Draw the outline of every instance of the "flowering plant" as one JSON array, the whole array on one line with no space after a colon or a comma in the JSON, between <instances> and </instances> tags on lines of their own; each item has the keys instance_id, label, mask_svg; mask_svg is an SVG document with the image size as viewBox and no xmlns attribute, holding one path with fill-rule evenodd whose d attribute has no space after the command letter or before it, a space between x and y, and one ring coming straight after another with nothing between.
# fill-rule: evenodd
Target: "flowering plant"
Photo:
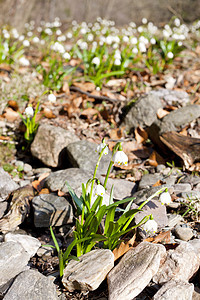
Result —
<instances>
[{"instance_id":1,"label":"flowering plant","mask_svg":"<svg viewBox=\"0 0 200 300\"><path fill-rule=\"evenodd\" d=\"M141 204L137 209L131 209L131 205L135 197L133 197L114 202L113 199L113 186L111 190L108 203L105 198L106 194L106 185L111 169L113 165L127 165L129 159L123 151L121 143L117 143L113 149L110 163L105 178L103 186L96 177L97 170L102 156L108 154L108 147L103 139L102 143L98 145L97 150L99 157L95 168L93 177L89 179L86 185L82 184L82 193L81 197L78 197L66 181L66 184L69 192L76 205L77 213L75 227L73 234L74 240L67 249L65 253L59 250L60 270L61 277L62 276L65 264L70 258L70 253L74 246L76 246L76 255L78 257L92 250L95 245L99 247L101 241L101 247L113 250L120 244L122 240L121 237L125 234L132 230L135 230L138 226L146 225L145 229L148 233L157 231L157 224L153 219L152 215L145 216L138 224L132 224L136 214L141 211L144 205L154 197L159 195L166 188L162 188ZM121 216L115 222L116 216L116 210L122 212ZM123 204L128 203L125 209L119 208L119 205ZM52 228L51 229L51 233L54 240L56 241ZM103 230L101 225L103 220L105 221ZM95 182L98 184L95 186Z\"/></svg>"}]
</instances>

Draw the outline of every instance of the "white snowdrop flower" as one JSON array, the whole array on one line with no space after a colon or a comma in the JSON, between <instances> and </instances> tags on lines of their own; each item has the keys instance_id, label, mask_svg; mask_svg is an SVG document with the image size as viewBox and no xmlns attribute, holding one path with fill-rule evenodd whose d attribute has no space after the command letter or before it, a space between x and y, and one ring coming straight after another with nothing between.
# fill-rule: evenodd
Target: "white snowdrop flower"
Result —
<instances>
[{"instance_id":1,"label":"white snowdrop flower","mask_svg":"<svg viewBox=\"0 0 200 300\"><path fill-rule=\"evenodd\" d=\"M146 47L144 42L140 42L138 46L141 53L142 51L142 53L146 52Z\"/></svg>"},{"instance_id":2,"label":"white snowdrop flower","mask_svg":"<svg viewBox=\"0 0 200 300\"><path fill-rule=\"evenodd\" d=\"M24 27L27 28L29 27L29 23L25 23Z\"/></svg>"},{"instance_id":3,"label":"white snowdrop flower","mask_svg":"<svg viewBox=\"0 0 200 300\"><path fill-rule=\"evenodd\" d=\"M121 60L121 54L119 50L116 50L114 56L115 59L117 59Z\"/></svg>"},{"instance_id":4,"label":"white snowdrop flower","mask_svg":"<svg viewBox=\"0 0 200 300\"><path fill-rule=\"evenodd\" d=\"M56 35L61 35L62 33L63 32L59 29L56 30Z\"/></svg>"},{"instance_id":5,"label":"white snowdrop flower","mask_svg":"<svg viewBox=\"0 0 200 300\"><path fill-rule=\"evenodd\" d=\"M132 50L132 53L137 54L138 52L137 46L136 48L135 46Z\"/></svg>"},{"instance_id":6,"label":"white snowdrop flower","mask_svg":"<svg viewBox=\"0 0 200 300\"><path fill-rule=\"evenodd\" d=\"M87 33L87 29L85 28L81 28L80 32L83 36L84 35Z\"/></svg>"},{"instance_id":7,"label":"white snowdrop flower","mask_svg":"<svg viewBox=\"0 0 200 300\"><path fill-rule=\"evenodd\" d=\"M90 42L92 42L94 38L93 34L91 33L89 33L87 37L87 40Z\"/></svg>"},{"instance_id":8,"label":"white snowdrop flower","mask_svg":"<svg viewBox=\"0 0 200 300\"><path fill-rule=\"evenodd\" d=\"M68 39L71 39L73 35L72 34L71 32L68 32L66 36L67 36Z\"/></svg>"},{"instance_id":9,"label":"white snowdrop flower","mask_svg":"<svg viewBox=\"0 0 200 300\"><path fill-rule=\"evenodd\" d=\"M30 65L30 64L29 60L24 57L22 57L19 59L19 63L20 65L25 67Z\"/></svg>"},{"instance_id":10,"label":"white snowdrop flower","mask_svg":"<svg viewBox=\"0 0 200 300\"><path fill-rule=\"evenodd\" d=\"M28 118L35 116L34 115L34 111L32 107L33 106L28 106L27 108L26 106L25 113Z\"/></svg>"},{"instance_id":11,"label":"white snowdrop flower","mask_svg":"<svg viewBox=\"0 0 200 300\"><path fill-rule=\"evenodd\" d=\"M63 45L58 42L55 42L55 44L51 45L51 49L62 54L65 53L65 49Z\"/></svg>"},{"instance_id":12,"label":"white snowdrop flower","mask_svg":"<svg viewBox=\"0 0 200 300\"><path fill-rule=\"evenodd\" d=\"M58 36L57 40L60 42L64 42L66 39L67 38L63 35L59 36Z\"/></svg>"},{"instance_id":13,"label":"white snowdrop flower","mask_svg":"<svg viewBox=\"0 0 200 300\"><path fill-rule=\"evenodd\" d=\"M170 36L170 32L164 29L163 31L163 35L166 39L167 38Z\"/></svg>"},{"instance_id":14,"label":"white snowdrop flower","mask_svg":"<svg viewBox=\"0 0 200 300\"><path fill-rule=\"evenodd\" d=\"M3 43L4 51L5 53L9 52L9 47L7 42L5 42Z\"/></svg>"},{"instance_id":15,"label":"white snowdrop flower","mask_svg":"<svg viewBox=\"0 0 200 300\"><path fill-rule=\"evenodd\" d=\"M158 227L158 225L156 221L155 220L151 220L151 219L147 221L142 227L142 229L148 233L148 234L152 234L156 232Z\"/></svg>"},{"instance_id":16,"label":"white snowdrop flower","mask_svg":"<svg viewBox=\"0 0 200 300\"><path fill-rule=\"evenodd\" d=\"M32 38L34 39L32 41L35 43L39 43L40 41L38 37L36 36Z\"/></svg>"},{"instance_id":17,"label":"white snowdrop flower","mask_svg":"<svg viewBox=\"0 0 200 300\"><path fill-rule=\"evenodd\" d=\"M129 25L133 28L137 27L136 26L136 23L132 22L131 21Z\"/></svg>"},{"instance_id":18,"label":"white snowdrop flower","mask_svg":"<svg viewBox=\"0 0 200 300\"><path fill-rule=\"evenodd\" d=\"M166 192L162 192L164 193L160 194L159 200L160 200L162 205L166 204L167 206L170 202L171 204L171 197L168 191Z\"/></svg>"},{"instance_id":19,"label":"white snowdrop flower","mask_svg":"<svg viewBox=\"0 0 200 300\"><path fill-rule=\"evenodd\" d=\"M75 20L73 20L72 23L73 26L76 26L77 25L77 21Z\"/></svg>"},{"instance_id":20,"label":"white snowdrop flower","mask_svg":"<svg viewBox=\"0 0 200 300\"><path fill-rule=\"evenodd\" d=\"M120 66L121 64L121 60L118 58L114 60L114 65L116 66Z\"/></svg>"},{"instance_id":21,"label":"white snowdrop flower","mask_svg":"<svg viewBox=\"0 0 200 300\"><path fill-rule=\"evenodd\" d=\"M45 43L45 40L41 40L40 43L42 45L46 44Z\"/></svg>"},{"instance_id":22,"label":"white snowdrop flower","mask_svg":"<svg viewBox=\"0 0 200 300\"><path fill-rule=\"evenodd\" d=\"M98 184L95 189L95 195L98 196L103 196L105 193L105 188L100 184Z\"/></svg>"},{"instance_id":23,"label":"white snowdrop flower","mask_svg":"<svg viewBox=\"0 0 200 300\"><path fill-rule=\"evenodd\" d=\"M112 46L113 49L116 49L120 46L119 45L118 43L114 43Z\"/></svg>"},{"instance_id":24,"label":"white snowdrop flower","mask_svg":"<svg viewBox=\"0 0 200 300\"><path fill-rule=\"evenodd\" d=\"M71 55L67 52L66 51L63 55L63 58L67 60L70 60L71 59Z\"/></svg>"},{"instance_id":25,"label":"white snowdrop flower","mask_svg":"<svg viewBox=\"0 0 200 300\"><path fill-rule=\"evenodd\" d=\"M148 42L148 39L143 36L140 36L139 39L139 41L145 44L148 44L149 40Z\"/></svg>"},{"instance_id":26,"label":"white snowdrop flower","mask_svg":"<svg viewBox=\"0 0 200 300\"><path fill-rule=\"evenodd\" d=\"M124 37L123 35L123 39L122 37L123 42L128 43L129 41L129 37L125 35Z\"/></svg>"},{"instance_id":27,"label":"white snowdrop flower","mask_svg":"<svg viewBox=\"0 0 200 300\"><path fill-rule=\"evenodd\" d=\"M43 31L48 35L52 35L53 33L51 29L49 28L47 28Z\"/></svg>"},{"instance_id":28,"label":"white snowdrop flower","mask_svg":"<svg viewBox=\"0 0 200 300\"><path fill-rule=\"evenodd\" d=\"M114 164L121 165L119 166L124 165L126 166L128 163L128 158L126 154L121 150L122 151L117 151L113 156L113 160Z\"/></svg>"},{"instance_id":29,"label":"white snowdrop flower","mask_svg":"<svg viewBox=\"0 0 200 300\"><path fill-rule=\"evenodd\" d=\"M100 91L100 87L97 86L96 89L96 91Z\"/></svg>"},{"instance_id":30,"label":"white snowdrop flower","mask_svg":"<svg viewBox=\"0 0 200 300\"><path fill-rule=\"evenodd\" d=\"M87 42L82 42L80 45L80 47L83 51L84 49L87 50L88 46Z\"/></svg>"},{"instance_id":31,"label":"white snowdrop flower","mask_svg":"<svg viewBox=\"0 0 200 300\"><path fill-rule=\"evenodd\" d=\"M136 37L132 37L134 38L131 38L130 43L134 45L137 44L138 41Z\"/></svg>"},{"instance_id":32,"label":"white snowdrop flower","mask_svg":"<svg viewBox=\"0 0 200 300\"><path fill-rule=\"evenodd\" d=\"M31 37L33 34L33 32L29 31L27 34L28 37Z\"/></svg>"},{"instance_id":33,"label":"white snowdrop flower","mask_svg":"<svg viewBox=\"0 0 200 300\"><path fill-rule=\"evenodd\" d=\"M52 102L50 103L55 103L56 101L56 96L52 93L48 95L48 101Z\"/></svg>"},{"instance_id":34,"label":"white snowdrop flower","mask_svg":"<svg viewBox=\"0 0 200 300\"><path fill-rule=\"evenodd\" d=\"M180 47L184 44L180 41L178 43L179 48Z\"/></svg>"},{"instance_id":35,"label":"white snowdrop flower","mask_svg":"<svg viewBox=\"0 0 200 300\"><path fill-rule=\"evenodd\" d=\"M174 57L173 53L172 52L168 52L167 55L168 58L171 59Z\"/></svg>"},{"instance_id":36,"label":"white snowdrop flower","mask_svg":"<svg viewBox=\"0 0 200 300\"><path fill-rule=\"evenodd\" d=\"M102 143L97 146L97 147L96 151L99 155L104 148L103 154L106 155L108 154L108 147L105 142L104 140Z\"/></svg>"},{"instance_id":37,"label":"white snowdrop flower","mask_svg":"<svg viewBox=\"0 0 200 300\"><path fill-rule=\"evenodd\" d=\"M13 28L12 31L11 31L14 38L17 39L19 38L19 34L16 28Z\"/></svg>"},{"instance_id":38,"label":"white snowdrop flower","mask_svg":"<svg viewBox=\"0 0 200 300\"><path fill-rule=\"evenodd\" d=\"M175 26L179 27L180 25L180 19L179 18L175 18L174 22Z\"/></svg>"},{"instance_id":39,"label":"white snowdrop flower","mask_svg":"<svg viewBox=\"0 0 200 300\"><path fill-rule=\"evenodd\" d=\"M42 27L37 27L37 31L40 32L42 32Z\"/></svg>"},{"instance_id":40,"label":"white snowdrop flower","mask_svg":"<svg viewBox=\"0 0 200 300\"><path fill-rule=\"evenodd\" d=\"M23 41L25 37L26 36L23 35L19 36L19 41Z\"/></svg>"},{"instance_id":41,"label":"white snowdrop flower","mask_svg":"<svg viewBox=\"0 0 200 300\"><path fill-rule=\"evenodd\" d=\"M142 22L143 24L147 24L147 22L148 22L146 18L142 18Z\"/></svg>"},{"instance_id":42,"label":"white snowdrop flower","mask_svg":"<svg viewBox=\"0 0 200 300\"><path fill-rule=\"evenodd\" d=\"M118 43L120 43L120 38L118 36L114 36L113 38L113 42Z\"/></svg>"},{"instance_id":43,"label":"white snowdrop flower","mask_svg":"<svg viewBox=\"0 0 200 300\"><path fill-rule=\"evenodd\" d=\"M10 34L7 32L4 33L4 38L7 39L9 39L10 38Z\"/></svg>"},{"instance_id":44,"label":"white snowdrop flower","mask_svg":"<svg viewBox=\"0 0 200 300\"><path fill-rule=\"evenodd\" d=\"M99 57L95 57L92 59L92 63L96 65L97 66L99 66L100 62L100 61Z\"/></svg>"},{"instance_id":45,"label":"white snowdrop flower","mask_svg":"<svg viewBox=\"0 0 200 300\"><path fill-rule=\"evenodd\" d=\"M143 26L139 26L137 30L138 30L139 33L142 33L144 30Z\"/></svg>"},{"instance_id":46,"label":"white snowdrop flower","mask_svg":"<svg viewBox=\"0 0 200 300\"><path fill-rule=\"evenodd\" d=\"M30 42L28 40L24 40L23 43L24 48L25 47L29 47L30 46Z\"/></svg>"},{"instance_id":47,"label":"white snowdrop flower","mask_svg":"<svg viewBox=\"0 0 200 300\"><path fill-rule=\"evenodd\" d=\"M111 45L113 41L113 37L110 35L106 37L106 43L109 45Z\"/></svg>"},{"instance_id":48,"label":"white snowdrop flower","mask_svg":"<svg viewBox=\"0 0 200 300\"><path fill-rule=\"evenodd\" d=\"M156 44L156 39L155 38L151 38L150 41L151 44L154 45Z\"/></svg>"}]
</instances>

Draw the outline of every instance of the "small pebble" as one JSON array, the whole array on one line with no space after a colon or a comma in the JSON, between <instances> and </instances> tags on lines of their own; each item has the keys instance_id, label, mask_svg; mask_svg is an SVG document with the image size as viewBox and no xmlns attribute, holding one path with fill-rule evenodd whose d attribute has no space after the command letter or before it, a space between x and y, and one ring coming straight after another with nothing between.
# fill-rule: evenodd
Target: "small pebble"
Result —
<instances>
[{"instance_id":1,"label":"small pebble","mask_svg":"<svg viewBox=\"0 0 200 300\"><path fill-rule=\"evenodd\" d=\"M185 227L178 226L176 228L175 226L174 232L175 236L179 239L183 240L184 241L189 241L193 236L193 230L191 228L187 227L183 228Z\"/></svg>"}]
</instances>

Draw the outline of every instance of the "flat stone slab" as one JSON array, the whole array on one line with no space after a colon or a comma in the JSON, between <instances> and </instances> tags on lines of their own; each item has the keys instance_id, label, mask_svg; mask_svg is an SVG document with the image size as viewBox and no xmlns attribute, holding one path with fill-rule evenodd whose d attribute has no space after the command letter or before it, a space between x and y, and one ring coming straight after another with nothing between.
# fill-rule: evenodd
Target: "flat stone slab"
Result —
<instances>
[{"instance_id":1,"label":"flat stone slab","mask_svg":"<svg viewBox=\"0 0 200 300\"><path fill-rule=\"evenodd\" d=\"M31 146L31 154L42 162L47 166L54 167L63 166L66 160L66 153L65 149L68 144L79 140L79 138L73 133L62 128L51 125L45 124L39 125L39 127L33 142Z\"/></svg>"},{"instance_id":2,"label":"flat stone slab","mask_svg":"<svg viewBox=\"0 0 200 300\"><path fill-rule=\"evenodd\" d=\"M131 300L135 297L142 292L142 291L148 284L152 278L157 272L159 268L160 262L166 254L166 250L163 245L153 244L147 242L143 242L135 248L129 250L123 257L120 261L108 275L108 280L109 300Z\"/></svg>"},{"instance_id":3,"label":"flat stone slab","mask_svg":"<svg viewBox=\"0 0 200 300\"><path fill-rule=\"evenodd\" d=\"M18 184L14 181L12 179L10 175L6 172L5 172L3 168L0 168L0 198L0 202L4 201L9 195L12 192L18 188L19 188Z\"/></svg>"},{"instance_id":4,"label":"flat stone slab","mask_svg":"<svg viewBox=\"0 0 200 300\"><path fill-rule=\"evenodd\" d=\"M171 280L162 286L158 292L154 295L153 300L178 300L192 300L194 290L194 286L191 282L191 284L184 281L177 281Z\"/></svg>"},{"instance_id":5,"label":"flat stone slab","mask_svg":"<svg viewBox=\"0 0 200 300\"><path fill-rule=\"evenodd\" d=\"M63 197L61 197L51 194L40 194L40 195L33 198L32 202L34 214L34 225L37 227L62 226L60 225L71 223L73 222L73 212L71 204Z\"/></svg>"},{"instance_id":6,"label":"flat stone slab","mask_svg":"<svg viewBox=\"0 0 200 300\"><path fill-rule=\"evenodd\" d=\"M20 273L28 268L27 264L30 258L29 254L20 243L9 241L10 242L5 242L0 244L0 287L4 285L13 278Z\"/></svg>"},{"instance_id":7,"label":"flat stone slab","mask_svg":"<svg viewBox=\"0 0 200 300\"><path fill-rule=\"evenodd\" d=\"M20 243L25 250L29 253L30 257L33 257L41 245L40 241L37 239L31 236L22 234L11 233L7 233L4 238L5 242L13 241L14 242Z\"/></svg>"},{"instance_id":8,"label":"flat stone slab","mask_svg":"<svg viewBox=\"0 0 200 300\"><path fill-rule=\"evenodd\" d=\"M82 140L72 143L70 143L66 148L68 160L69 165L72 167L76 167L80 168L85 171L93 174L94 171L99 157L98 153L96 151L98 144L90 142L86 140ZM111 156L111 152L106 155L103 155L99 164L99 166L97 172L100 174L106 174L110 162Z\"/></svg>"},{"instance_id":9,"label":"flat stone slab","mask_svg":"<svg viewBox=\"0 0 200 300\"><path fill-rule=\"evenodd\" d=\"M34 300L44 300L42 299L54 300L58 299L55 286L51 280L35 270L27 270L18 275L14 282L6 294L4 298L6 300L25 300L29 299Z\"/></svg>"},{"instance_id":10,"label":"flat stone slab","mask_svg":"<svg viewBox=\"0 0 200 300\"><path fill-rule=\"evenodd\" d=\"M85 184L91 176L86 172L78 168L68 168L70 169L61 170L54 172L51 173L45 180L44 184L49 190L53 192L57 192L59 190L65 193L69 192L66 184L66 180L67 181L73 190L80 189L83 183Z\"/></svg>"},{"instance_id":11,"label":"flat stone slab","mask_svg":"<svg viewBox=\"0 0 200 300\"><path fill-rule=\"evenodd\" d=\"M154 283L162 284L167 282L171 280L171 279L175 280L188 281L195 273L199 268L200 264L200 262L199 258L194 249L188 242L181 242L181 244L174 250L169 250L167 253L167 257L165 261L160 267L157 273L153 278Z\"/></svg>"},{"instance_id":12,"label":"flat stone slab","mask_svg":"<svg viewBox=\"0 0 200 300\"><path fill-rule=\"evenodd\" d=\"M83 255L79 257L79 261L71 260L67 265L64 271L63 279L62 280L63 284L68 291L72 292L77 289L83 292L91 291L97 289L101 283L106 277L108 273L114 266L114 256L111 250L105 249L97 249Z\"/></svg>"}]
</instances>

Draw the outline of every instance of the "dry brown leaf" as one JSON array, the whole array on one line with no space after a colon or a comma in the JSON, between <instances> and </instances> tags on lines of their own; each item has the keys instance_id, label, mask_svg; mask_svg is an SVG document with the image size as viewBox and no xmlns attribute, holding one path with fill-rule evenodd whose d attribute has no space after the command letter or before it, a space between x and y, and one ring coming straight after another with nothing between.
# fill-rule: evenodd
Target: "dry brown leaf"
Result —
<instances>
[{"instance_id":1,"label":"dry brown leaf","mask_svg":"<svg viewBox=\"0 0 200 300\"><path fill-rule=\"evenodd\" d=\"M170 112L164 109L160 108L157 110L157 116L160 120L161 119L166 116L166 115L170 113Z\"/></svg>"},{"instance_id":2,"label":"dry brown leaf","mask_svg":"<svg viewBox=\"0 0 200 300\"><path fill-rule=\"evenodd\" d=\"M66 80L63 84L62 89L62 91L66 93L66 95L70 95L70 91L68 82Z\"/></svg>"},{"instance_id":3,"label":"dry brown leaf","mask_svg":"<svg viewBox=\"0 0 200 300\"><path fill-rule=\"evenodd\" d=\"M117 88L121 87L125 87L126 85L126 79L122 79L124 78L120 79L113 79L109 80L106 84L106 86L111 87L116 87L114 88L119 87Z\"/></svg>"},{"instance_id":4,"label":"dry brown leaf","mask_svg":"<svg viewBox=\"0 0 200 300\"><path fill-rule=\"evenodd\" d=\"M5 108L3 115L5 119L6 118L8 121L12 122L18 119L19 118L20 118L19 114L11 108L10 107L6 107L8 108Z\"/></svg>"},{"instance_id":5,"label":"dry brown leaf","mask_svg":"<svg viewBox=\"0 0 200 300\"><path fill-rule=\"evenodd\" d=\"M58 190L58 196L61 197L65 195L67 194L65 193L60 190Z\"/></svg>"},{"instance_id":6,"label":"dry brown leaf","mask_svg":"<svg viewBox=\"0 0 200 300\"><path fill-rule=\"evenodd\" d=\"M9 108L10 107L15 111L17 111L19 107L18 108L18 103L14 100L9 100L8 103Z\"/></svg>"},{"instance_id":7,"label":"dry brown leaf","mask_svg":"<svg viewBox=\"0 0 200 300\"><path fill-rule=\"evenodd\" d=\"M49 119L56 118L56 116L52 111L50 108L45 107L42 112L42 113L45 117Z\"/></svg>"},{"instance_id":8,"label":"dry brown leaf","mask_svg":"<svg viewBox=\"0 0 200 300\"><path fill-rule=\"evenodd\" d=\"M90 107L86 109L81 112L81 116L84 116L88 118L88 119L92 118L95 119L93 118L96 114L96 118L98 115L98 117L102 117L101 116L98 110L97 110L93 108Z\"/></svg>"},{"instance_id":9,"label":"dry brown leaf","mask_svg":"<svg viewBox=\"0 0 200 300\"><path fill-rule=\"evenodd\" d=\"M111 129L109 132L109 135L111 139L116 140L117 140L123 137L124 128L126 127L122 127L122 128Z\"/></svg>"},{"instance_id":10,"label":"dry brown leaf","mask_svg":"<svg viewBox=\"0 0 200 300\"><path fill-rule=\"evenodd\" d=\"M187 136L187 132L188 126L186 126L186 127L182 129L179 133L180 134L184 136Z\"/></svg>"},{"instance_id":11,"label":"dry brown leaf","mask_svg":"<svg viewBox=\"0 0 200 300\"><path fill-rule=\"evenodd\" d=\"M73 84L73 85L79 88L83 91L87 92L91 92L95 90L96 88L95 84L91 82L87 82L81 83L76 82L74 83Z\"/></svg>"},{"instance_id":12,"label":"dry brown leaf","mask_svg":"<svg viewBox=\"0 0 200 300\"><path fill-rule=\"evenodd\" d=\"M35 189L39 192L43 189L44 183L44 179L51 173L47 172L42 174L41 175L38 179L38 180L33 181L32 184L32 185L34 188Z\"/></svg>"},{"instance_id":13,"label":"dry brown leaf","mask_svg":"<svg viewBox=\"0 0 200 300\"><path fill-rule=\"evenodd\" d=\"M170 232L172 231L168 230L170 231L162 232L161 233L154 237L150 237L145 239L144 241L155 243L162 243L160 242L170 243Z\"/></svg>"},{"instance_id":14,"label":"dry brown leaf","mask_svg":"<svg viewBox=\"0 0 200 300\"><path fill-rule=\"evenodd\" d=\"M163 184L163 181L162 180L158 180L155 184L151 185L154 187L159 186Z\"/></svg>"},{"instance_id":15,"label":"dry brown leaf","mask_svg":"<svg viewBox=\"0 0 200 300\"><path fill-rule=\"evenodd\" d=\"M39 193L39 195L44 194L50 194L50 190L49 192L48 188L43 188Z\"/></svg>"},{"instance_id":16,"label":"dry brown leaf","mask_svg":"<svg viewBox=\"0 0 200 300\"><path fill-rule=\"evenodd\" d=\"M114 261L115 261L120 257L126 253L126 252L132 248L133 248L135 242L136 236L136 234L134 234L132 238L129 241L125 242L120 242L122 243L118 247L113 250L114 257Z\"/></svg>"},{"instance_id":17,"label":"dry brown leaf","mask_svg":"<svg viewBox=\"0 0 200 300\"><path fill-rule=\"evenodd\" d=\"M135 138L138 143L145 143L148 138L148 134L147 133L143 128L139 126L139 127L136 128L134 132L135 134Z\"/></svg>"},{"instance_id":18,"label":"dry brown leaf","mask_svg":"<svg viewBox=\"0 0 200 300\"><path fill-rule=\"evenodd\" d=\"M2 136L1 134L0 139L1 140L10 140L10 137L8 136Z\"/></svg>"},{"instance_id":19,"label":"dry brown leaf","mask_svg":"<svg viewBox=\"0 0 200 300\"><path fill-rule=\"evenodd\" d=\"M152 166L156 166L155 167L159 164L164 164L165 162L165 160L154 150L151 154L147 161L148 161L148 164Z\"/></svg>"}]
</instances>

